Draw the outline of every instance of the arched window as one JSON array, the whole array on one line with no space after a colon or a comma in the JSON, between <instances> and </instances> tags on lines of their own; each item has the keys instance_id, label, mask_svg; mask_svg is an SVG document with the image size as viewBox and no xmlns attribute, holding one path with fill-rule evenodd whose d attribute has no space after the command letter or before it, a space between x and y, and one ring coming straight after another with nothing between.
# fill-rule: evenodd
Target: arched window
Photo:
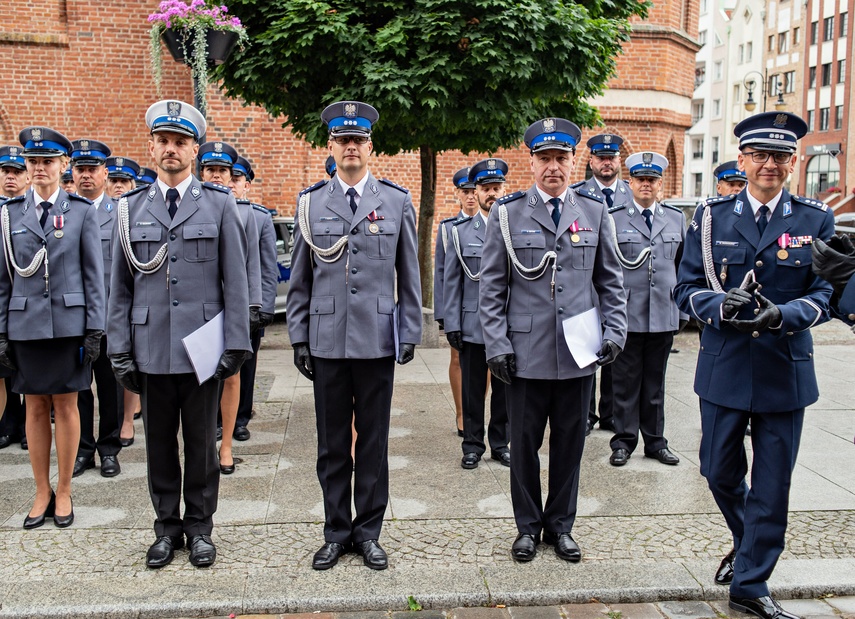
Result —
<instances>
[{"instance_id":1,"label":"arched window","mask_svg":"<svg viewBox=\"0 0 855 619\"><path fill-rule=\"evenodd\" d=\"M840 167L837 158L826 154L812 156L806 167L805 188L805 195L811 197L817 197L819 193L826 191L828 188L838 184L840 175Z\"/></svg>"}]
</instances>

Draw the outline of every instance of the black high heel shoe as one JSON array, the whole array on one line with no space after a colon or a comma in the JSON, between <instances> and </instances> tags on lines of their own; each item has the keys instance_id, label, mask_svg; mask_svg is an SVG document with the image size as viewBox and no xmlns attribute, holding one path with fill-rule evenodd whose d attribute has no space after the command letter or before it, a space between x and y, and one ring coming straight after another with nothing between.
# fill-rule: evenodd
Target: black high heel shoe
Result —
<instances>
[{"instance_id":1,"label":"black high heel shoe","mask_svg":"<svg viewBox=\"0 0 855 619\"><path fill-rule=\"evenodd\" d=\"M24 521L23 526L24 529L34 529L44 525L46 517L50 517L54 516L55 510L55 501L56 497L54 492L52 489L51 497L45 511L40 515L32 517L28 514Z\"/></svg>"},{"instance_id":2,"label":"black high heel shoe","mask_svg":"<svg viewBox=\"0 0 855 619\"><path fill-rule=\"evenodd\" d=\"M54 512L53 519L56 527L60 528L64 528L68 527L73 523L74 519L73 503L73 499L70 498L70 502L72 503L72 508L70 514L66 516L60 516L55 513L55 509Z\"/></svg>"}]
</instances>

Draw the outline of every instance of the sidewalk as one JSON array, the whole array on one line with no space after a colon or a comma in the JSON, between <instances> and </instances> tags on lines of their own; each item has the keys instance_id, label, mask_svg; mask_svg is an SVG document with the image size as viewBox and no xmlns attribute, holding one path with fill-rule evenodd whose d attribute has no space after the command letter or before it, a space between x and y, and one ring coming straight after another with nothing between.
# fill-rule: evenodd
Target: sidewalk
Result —
<instances>
[{"instance_id":1,"label":"sidewalk","mask_svg":"<svg viewBox=\"0 0 855 619\"><path fill-rule=\"evenodd\" d=\"M624 468L609 467L609 434L594 429L586 446L580 488L579 515L573 532L585 557L579 565L564 563L545 545L531 564L514 564L508 551L515 536L509 489L509 470L488 459L473 471L462 470L447 374L448 349L418 349L415 361L397 369L390 438L391 498L381 542L389 554L390 568L383 572L368 571L355 555L349 555L325 573L311 570L311 556L322 542L323 507L315 470L316 443L311 385L295 369L283 322L269 330L261 351L251 440L235 444L235 454L245 459L234 475L222 477L214 537L220 556L208 571L191 567L184 549L170 566L155 572L143 566L154 517L146 485L144 439L139 421L135 444L121 453L122 475L108 480L91 470L73 481L76 521L68 531L48 526L27 532L20 528L34 491L28 456L15 445L0 451L0 617L203 617L263 613L339 613L333 619L367 619L405 609L410 595L424 608L420 619L546 619L560 613L583 619L684 619L728 615L727 608L695 603L724 601L728 590L713 584L713 572L730 547L729 534L698 471L699 417L692 382L697 349L697 333L680 334L669 366L666 405L666 435L681 464L670 468L636 453ZM778 599L855 595L855 490L852 397L855 392L855 336L839 322L815 329L821 400L807 411L799 461L793 483L788 543L770 586ZM840 609L833 598L784 605L792 611L819 616L854 614L855 601ZM542 464L545 473L549 454L544 446ZM463 608L500 605L506 609ZM381 611L353 616L350 611Z\"/></svg>"}]
</instances>

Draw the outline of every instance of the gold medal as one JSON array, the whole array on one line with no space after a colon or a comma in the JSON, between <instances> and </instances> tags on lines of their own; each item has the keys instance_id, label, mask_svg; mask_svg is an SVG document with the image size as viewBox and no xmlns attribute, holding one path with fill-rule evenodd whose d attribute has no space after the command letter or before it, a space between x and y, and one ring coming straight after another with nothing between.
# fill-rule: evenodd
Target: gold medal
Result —
<instances>
[{"instance_id":1,"label":"gold medal","mask_svg":"<svg viewBox=\"0 0 855 619\"><path fill-rule=\"evenodd\" d=\"M54 233L55 238L59 239L63 237L64 236L64 232L61 230L56 230Z\"/></svg>"},{"instance_id":2,"label":"gold medal","mask_svg":"<svg viewBox=\"0 0 855 619\"><path fill-rule=\"evenodd\" d=\"M777 255L778 259L782 260L786 260L787 259L789 254L787 250L782 248L778 250Z\"/></svg>"},{"instance_id":3,"label":"gold medal","mask_svg":"<svg viewBox=\"0 0 855 619\"><path fill-rule=\"evenodd\" d=\"M571 235L571 241L574 243L578 243L580 240L580 236L577 234L575 233Z\"/></svg>"},{"instance_id":4,"label":"gold medal","mask_svg":"<svg viewBox=\"0 0 855 619\"><path fill-rule=\"evenodd\" d=\"M376 223L371 222L368 228L368 230L373 234L377 234L379 231L379 227L377 223Z\"/></svg>"}]
</instances>

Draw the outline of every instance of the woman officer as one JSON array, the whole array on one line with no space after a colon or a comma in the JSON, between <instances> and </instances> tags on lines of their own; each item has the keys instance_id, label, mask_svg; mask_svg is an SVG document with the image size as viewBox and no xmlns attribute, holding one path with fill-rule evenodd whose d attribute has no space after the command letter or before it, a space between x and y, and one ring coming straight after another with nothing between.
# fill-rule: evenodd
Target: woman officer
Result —
<instances>
[{"instance_id":1,"label":"woman officer","mask_svg":"<svg viewBox=\"0 0 855 619\"><path fill-rule=\"evenodd\" d=\"M98 357L105 320L105 296L99 230L94 207L89 200L60 189L60 176L67 165L71 144L62 134L45 127L28 127L19 136L32 186L23 196L10 199L0 208L0 226L3 261L0 267L0 363L17 371L13 378L13 391L25 394L27 412L26 431L36 487L34 504L24 522L24 528L39 528L51 515L57 527L69 527L74 519L71 491L71 480L80 434L77 392L89 387L92 361ZM58 478L55 494L50 484L51 406L55 413Z\"/></svg>"}]
</instances>

